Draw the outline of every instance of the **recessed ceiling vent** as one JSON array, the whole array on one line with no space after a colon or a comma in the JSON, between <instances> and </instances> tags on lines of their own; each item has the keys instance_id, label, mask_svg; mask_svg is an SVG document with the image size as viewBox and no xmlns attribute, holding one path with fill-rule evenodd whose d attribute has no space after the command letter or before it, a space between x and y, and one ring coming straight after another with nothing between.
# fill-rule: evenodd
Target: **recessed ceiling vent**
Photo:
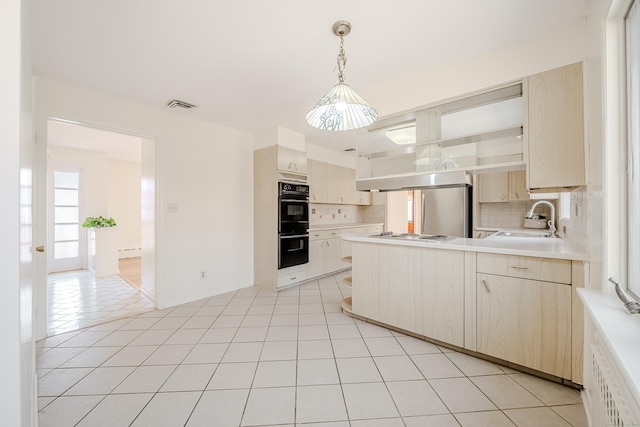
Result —
<instances>
[{"instance_id":1,"label":"recessed ceiling vent","mask_svg":"<svg viewBox=\"0 0 640 427\"><path fill-rule=\"evenodd\" d=\"M355 148L348 148L343 150L346 152L352 152L356 151Z\"/></svg>"},{"instance_id":2,"label":"recessed ceiling vent","mask_svg":"<svg viewBox=\"0 0 640 427\"><path fill-rule=\"evenodd\" d=\"M186 102L175 99L173 99L167 103L167 106L172 109L177 108L181 108L189 110L189 109L193 109L197 108L197 106Z\"/></svg>"}]
</instances>

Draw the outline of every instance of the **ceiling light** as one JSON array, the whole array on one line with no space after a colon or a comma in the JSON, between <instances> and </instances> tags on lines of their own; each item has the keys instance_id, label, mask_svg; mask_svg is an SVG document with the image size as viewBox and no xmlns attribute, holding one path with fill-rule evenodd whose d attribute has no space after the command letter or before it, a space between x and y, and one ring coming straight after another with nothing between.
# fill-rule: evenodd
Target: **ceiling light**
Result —
<instances>
[{"instance_id":1,"label":"ceiling light","mask_svg":"<svg viewBox=\"0 0 640 427\"><path fill-rule=\"evenodd\" d=\"M351 29L351 24L346 21L337 21L332 28L334 34L340 37L340 48L337 58L339 83L332 88L306 115L306 120L311 126L321 129L336 131L350 130L368 126L377 119L377 112L364 101L358 94L345 84L343 72L346 64L346 58L343 46L344 42L344 36L348 35Z\"/></svg>"}]
</instances>

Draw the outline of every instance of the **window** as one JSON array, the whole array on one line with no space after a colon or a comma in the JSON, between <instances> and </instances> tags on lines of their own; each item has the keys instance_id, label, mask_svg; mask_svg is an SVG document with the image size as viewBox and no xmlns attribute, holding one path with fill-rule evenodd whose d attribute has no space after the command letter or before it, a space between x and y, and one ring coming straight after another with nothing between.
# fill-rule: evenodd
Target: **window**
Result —
<instances>
[{"instance_id":1,"label":"window","mask_svg":"<svg viewBox=\"0 0 640 427\"><path fill-rule=\"evenodd\" d=\"M82 260L80 224L80 190L81 176L80 171L68 168L55 168L52 173L51 186L51 204L50 231L53 247L52 256L49 260L51 272L82 268Z\"/></svg>"},{"instance_id":2,"label":"window","mask_svg":"<svg viewBox=\"0 0 640 427\"><path fill-rule=\"evenodd\" d=\"M628 129L627 150L628 160L627 181L628 185L627 224L627 247L628 251L627 262L627 276L628 290L638 298L640 297L640 244L640 11L639 0L635 0L632 4L626 19L626 32L627 36L626 45L627 77L627 116Z\"/></svg>"}]
</instances>

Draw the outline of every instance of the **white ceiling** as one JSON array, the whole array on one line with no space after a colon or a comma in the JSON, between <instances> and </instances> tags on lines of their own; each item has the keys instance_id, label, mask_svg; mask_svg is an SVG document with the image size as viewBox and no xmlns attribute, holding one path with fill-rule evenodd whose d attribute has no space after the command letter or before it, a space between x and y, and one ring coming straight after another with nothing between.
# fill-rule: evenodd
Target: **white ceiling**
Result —
<instances>
[{"instance_id":1,"label":"white ceiling","mask_svg":"<svg viewBox=\"0 0 640 427\"><path fill-rule=\"evenodd\" d=\"M304 114L337 82L336 61L339 40L330 30L336 20L349 20L354 28L345 39L347 62L345 81L376 108L381 117L397 112L385 110L384 100L376 87L394 82L400 91L403 80L468 56L491 50L536 33L557 27L586 15L589 0L273 0L184 0L33 0L33 74L75 83L161 108L175 98L197 105L199 109L180 113L251 132L282 126L305 134L307 142L333 149L343 149L354 145L352 133L315 130L304 121Z\"/></svg>"}]
</instances>

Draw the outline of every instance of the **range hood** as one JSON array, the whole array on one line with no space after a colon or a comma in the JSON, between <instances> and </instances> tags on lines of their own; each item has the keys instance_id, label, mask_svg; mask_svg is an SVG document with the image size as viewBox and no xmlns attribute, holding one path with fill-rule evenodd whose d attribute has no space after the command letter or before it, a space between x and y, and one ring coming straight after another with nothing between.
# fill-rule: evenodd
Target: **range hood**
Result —
<instances>
[{"instance_id":1,"label":"range hood","mask_svg":"<svg viewBox=\"0 0 640 427\"><path fill-rule=\"evenodd\" d=\"M456 172L422 173L381 177L379 178L368 178L356 181L356 189L359 191L366 191L375 192L419 189L426 188L444 188L468 186L472 186L472 175L461 170Z\"/></svg>"}]
</instances>

